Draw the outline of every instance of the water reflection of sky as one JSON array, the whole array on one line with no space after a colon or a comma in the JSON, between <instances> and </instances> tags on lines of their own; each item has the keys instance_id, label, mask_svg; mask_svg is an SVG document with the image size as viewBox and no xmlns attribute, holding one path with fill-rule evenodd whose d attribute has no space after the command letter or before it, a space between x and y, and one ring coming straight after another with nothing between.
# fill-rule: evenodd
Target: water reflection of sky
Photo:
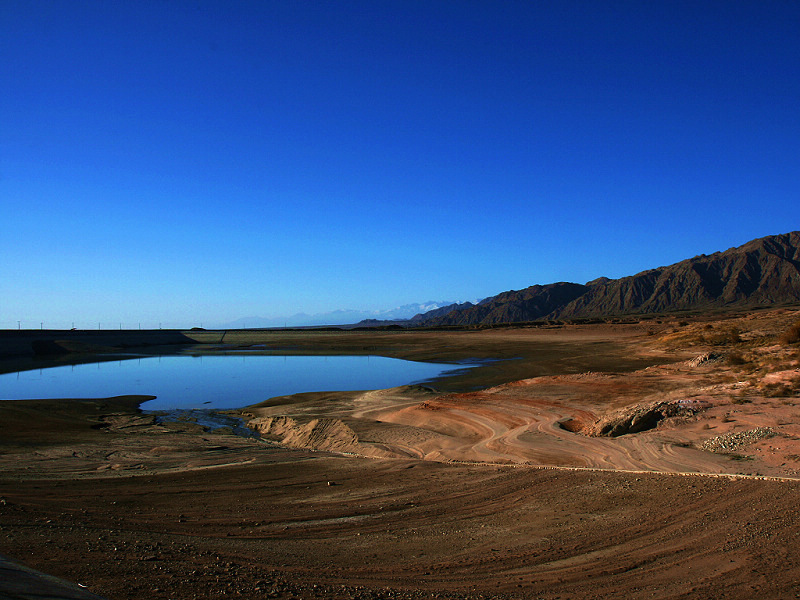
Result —
<instances>
[{"instance_id":1,"label":"water reflection of sky","mask_svg":"<svg viewBox=\"0 0 800 600\"><path fill-rule=\"evenodd\" d=\"M245 406L276 396L301 392L380 389L429 380L459 367L451 364L414 362L375 356L275 356L237 355L205 356L172 356L129 358L117 361L57 367L0 375L0 399L108 397L127 394L156 395L157 399L143 404L142 408L150 410L173 408L233 408Z\"/></svg>"}]
</instances>

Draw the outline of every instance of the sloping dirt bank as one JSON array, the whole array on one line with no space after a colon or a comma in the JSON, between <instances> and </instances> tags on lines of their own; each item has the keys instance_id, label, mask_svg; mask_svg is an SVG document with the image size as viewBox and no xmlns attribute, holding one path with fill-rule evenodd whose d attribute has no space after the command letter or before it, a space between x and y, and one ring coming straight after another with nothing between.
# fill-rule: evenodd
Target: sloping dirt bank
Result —
<instances>
[{"instance_id":1,"label":"sloping dirt bank","mask_svg":"<svg viewBox=\"0 0 800 600\"><path fill-rule=\"evenodd\" d=\"M718 365L695 367L681 361L626 374L585 374L532 378L475 392L443 394L424 388L405 387L379 391L297 395L294 403L251 407L244 412L250 426L276 442L293 447L334 450L372 457L411 457L428 460L687 473L716 473L800 477L800 398L768 397L732 378L729 369ZM336 423L327 446L305 433L323 421ZM738 448L713 447L713 441L739 434ZM746 437L747 432L765 430L768 435ZM346 445L339 446L342 430L346 430ZM800 371L794 375L800 384Z\"/></svg>"},{"instance_id":2,"label":"sloping dirt bank","mask_svg":"<svg viewBox=\"0 0 800 600\"><path fill-rule=\"evenodd\" d=\"M648 335L626 327L585 327L566 330L559 343L593 348L599 367L622 350L627 356L626 366L656 358L662 362L629 372L587 372L526 378L475 391L440 392L430 388L409 386L389 390L304 394L275 398L243 411L251 426L283 445L313 449L334 449L304 441L309 424L335 420L339 429L347 428L348 444L344 451L371 457L409 457L441 461L482 462L645 471L715 473L800 477L800 351L774 342L778 334L799 315L791 310L740 315L719 321L675 322ZM593 344L597 334L604 333L616 346L606 356ZM522 337L527 332L494 332L496 339ZM274 427L276 419L291 419L280 431ZM553 333L537 331L529 336L540 339ZM498 371L515 361L497 364ZM505 371L506 376L518 373L513 369Z\"/></svg>"}]
</instances>

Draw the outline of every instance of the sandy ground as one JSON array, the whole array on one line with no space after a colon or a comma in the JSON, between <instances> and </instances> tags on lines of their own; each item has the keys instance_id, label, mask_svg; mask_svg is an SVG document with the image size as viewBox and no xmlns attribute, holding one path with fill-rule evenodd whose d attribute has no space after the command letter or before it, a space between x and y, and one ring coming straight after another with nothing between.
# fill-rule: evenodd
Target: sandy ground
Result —
<instances>
[{"instance_id":1,"label":"sandy ground","mask_svg":"<svg viewBox=\"0 0 800 600\"><path fill-rule=\"evenodd\" d=\"M0 555L78 584L106 598L605 598L800 598L800 398L798 348L775 343L781 331L800 315L786 309L729 316L724 320L694 319L542 329L370 334L318 334L322 341L287 332L273 346L354 350L417 358L518 357L432 386L361 392L306 394L272 399L243 413L265 432L262 440L240 438L225 430L207 431L192 422L159 425L135 409L142 398L0 402ZM596 435L602 423L623 421L637 408L660 402L681 409L649 430L612 437ZM235 344L264 343L243 332ZM712 351L712 360L691 360Z\"/></svg>"}]
</instances>

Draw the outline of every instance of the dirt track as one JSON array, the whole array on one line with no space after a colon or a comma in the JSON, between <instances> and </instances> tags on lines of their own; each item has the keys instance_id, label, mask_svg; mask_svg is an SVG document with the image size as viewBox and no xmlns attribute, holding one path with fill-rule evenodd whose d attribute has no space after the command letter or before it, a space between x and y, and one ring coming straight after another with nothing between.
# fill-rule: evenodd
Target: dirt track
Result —
<instances>
[{"instance_id":1,"label":"dirt track","mask_svg":"<svg viewBox=\"0 0 800 600\"><path fill-rule=\"evenodd\" d=\"M685 360L705 349L685 346L694 327L665 326L654 337L641 330L601 328L567 332L561 343L587 358L580 345L601 338L608 354L597 356L597 366L612 361L616 352L629 352L628 364L646 367L632 373L558 375L539 372L480 391L431 391L418 388L332 395L324 393L274 399L250 411L262 418L279 415L298 444L338 437L361 453L399 458L367 458L277 446L187 424L157 425L135 411L136 397L96 401L4 402L0 407L0 554L77 583L109 599L170 598L458 598L785 598L800 595L800 482L751 478L542 468L532 465L796 476L799 412L797 392L774 396L769 386L795 381L791 355L762 343L744 347L749 360L771 360L771 372L743 371L719 361L692 367ZM690 417L666 420L654 430L613 438L585 436L579 431L605 413L655 397L703 401L704 410ZM736 453L700 450L703 441L737 440ZM762 428L778 432L763 439L738 435ZM312 427L300 428L315 420L327 422L326 437ZM768 318L749 322L752 333L766 330ZM520 344L525 332L510 331L507 345ZM504 333L492 331L491 345L501 346ZM506 464L465 464L451 461L487 461ZM488 379L500 377L497 364Z\"/></svg>"},{"instance_id":2,"label":"dirt track","mask_svg":"<svg viewBox=\"0 0 800 600\"><path fill-rule=\"evenodd\" d=\"M109 598L215 598L241 594L245 597L355 598L428 597L431 592L451 597L507 596L525 598L712 598L792 597L799 589L797 484L651 474L635 475L489 466L462 466L410 460L375 460L305 455L300 452L273 450L251 465L152 476L18 482L4 492L3 527L5 552L39 568L84 584Z\"/></svg>"}]
</instances>

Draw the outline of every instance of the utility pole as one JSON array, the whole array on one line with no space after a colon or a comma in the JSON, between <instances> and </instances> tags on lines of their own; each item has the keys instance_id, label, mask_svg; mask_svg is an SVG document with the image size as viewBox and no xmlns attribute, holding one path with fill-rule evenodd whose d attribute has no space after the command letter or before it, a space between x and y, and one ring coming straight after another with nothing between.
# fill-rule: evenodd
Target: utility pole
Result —
<instances>
[{"instance_id":1,"label":"utility pole","mask_svg":"<svg viewBox=\"0 0 800 600\"><path fill-rule=\"evenodd\" d=\"M22 321L18 320L18 330L21 330L21 322Z\"/></svg>"}]
</instances>

